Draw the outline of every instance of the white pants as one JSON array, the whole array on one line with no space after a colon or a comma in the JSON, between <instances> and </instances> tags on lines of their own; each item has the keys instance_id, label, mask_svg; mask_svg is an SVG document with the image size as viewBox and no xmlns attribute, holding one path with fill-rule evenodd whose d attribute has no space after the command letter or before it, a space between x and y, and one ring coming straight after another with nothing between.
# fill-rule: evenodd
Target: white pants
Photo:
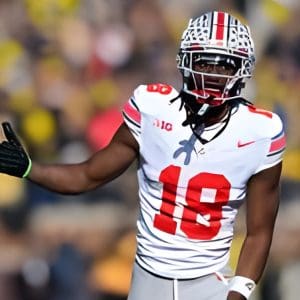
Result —
<instances>
[{"instance_id":1,"label":"white pants","mask_svg":"<svg viewBox=\"0 0 300 300\"><path fill-rule=\"evenodd\" d=\"M148 272L135 263L134 265L132 277L131 288L129 293L128 300L202 300L226 300L228 292L227 286L220 280L216 274L212 274L194 279L180 280L163 278Z\"/></svg>"}]
</instances>

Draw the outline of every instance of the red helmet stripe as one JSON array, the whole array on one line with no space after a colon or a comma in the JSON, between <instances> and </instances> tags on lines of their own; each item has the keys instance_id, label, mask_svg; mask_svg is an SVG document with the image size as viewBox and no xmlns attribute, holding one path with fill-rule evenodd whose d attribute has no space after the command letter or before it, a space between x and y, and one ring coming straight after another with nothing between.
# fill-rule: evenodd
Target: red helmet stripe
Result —
<instances>
[{"instance_id":1,"label":"red helmet stripe","mask_svg":"<svg viewBox=\"0 0 300 300\"><path fill-rule=\"evenodd\" d=\"M217 22L216 39L219 40L223 40L224 36L225 15L224 12L218 12L217 15Z\"/></svg>"}]
</instances>

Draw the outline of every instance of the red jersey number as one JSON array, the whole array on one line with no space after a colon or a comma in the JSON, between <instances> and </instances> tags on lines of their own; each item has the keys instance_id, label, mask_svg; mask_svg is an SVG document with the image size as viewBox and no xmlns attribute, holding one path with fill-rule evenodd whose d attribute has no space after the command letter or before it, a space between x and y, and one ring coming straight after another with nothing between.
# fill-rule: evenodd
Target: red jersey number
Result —
<instances>
[{"instance_id":1,"label":"red jersey number","mask_svg":"<svg viewBox=\"0 0 300 300\"><path fill-rule=\"evenodd\" d=\"M156 84L151 84L147 85L147 91L150 92L157 92L164 95L170 94L172 91L172 86L165 84L158 83Z\"/></svg>"},{"instance_id":2,"label":"red jersey number","mask_svg":"<svg viewBox=\"0 0 300 300\"><path fill-rule=\"evenodd\" d=\"M188 182L187 191L185 197L186 204L183 210L182 216L179 223L180 229L185 233L188 238L203 240L209 240L216 236L221 228L222 210L223 206L227 204L229 200L229 194L231 186L229 182L223 175L207 173L202 172L192 177ZM174 219L174 212L176 204L176 199L177 187L181 170L181 167L170 165L162 171L159 179L163 183L162 204L160 208L160 213L155 215L154 222L154 227L158 229L171 234L175 234L178 224ZM206 192L214 194L214 201L210 202L203 200Z\"/></svg>"}]
</instances>

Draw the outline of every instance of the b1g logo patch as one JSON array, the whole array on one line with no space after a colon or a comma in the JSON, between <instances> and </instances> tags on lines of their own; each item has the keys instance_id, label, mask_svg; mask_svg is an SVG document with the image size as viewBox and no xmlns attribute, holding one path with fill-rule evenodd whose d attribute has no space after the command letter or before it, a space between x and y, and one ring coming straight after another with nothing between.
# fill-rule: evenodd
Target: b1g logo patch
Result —
<instances>
[{"instance_id":1,"label":"b1g logo patch","mask_svg":"<svg viewBox=\"0 0 300 300\"><path fill-rule=\"evenodd\" d=\"M154 126L163 130L170 131L172 131L173 127L172 123L167 122L163 120L155 119L153 123L153 127Z\"/></svg>"}]
</instances>

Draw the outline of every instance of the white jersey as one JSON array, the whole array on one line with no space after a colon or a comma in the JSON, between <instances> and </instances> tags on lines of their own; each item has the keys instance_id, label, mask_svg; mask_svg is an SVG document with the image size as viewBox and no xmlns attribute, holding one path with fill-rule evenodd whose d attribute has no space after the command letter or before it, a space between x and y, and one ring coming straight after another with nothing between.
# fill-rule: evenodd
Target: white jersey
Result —
<instances>
[{"instance_id":1,"label":"white jersey","mask_svg":"<svg viewBox=\"0 0 300 300\"><path fill-rule=\"evenodd\" d=\"M139 86L124 107L123 112L125 122L138 142L140 151L138 174L140 206L140 213L137 223L137 262L145 269L158 275L171 278L192 278L202 276L216 271L227 265L233 234L233 227L237 210L245 197L247 181L254 174L281 162L285 144L284 134L281 121L276 114L242 104L233 112L225 129L219 136L204 145L196 138L189 126L182 126L182 122L186 119L186 111L180 108L180 99L171 104L170 100L177 96L178 92L169 85L154 84L146 86ZM219 129L212 127L204 133L208 135Z\"/></svg>"}]
</instances>

